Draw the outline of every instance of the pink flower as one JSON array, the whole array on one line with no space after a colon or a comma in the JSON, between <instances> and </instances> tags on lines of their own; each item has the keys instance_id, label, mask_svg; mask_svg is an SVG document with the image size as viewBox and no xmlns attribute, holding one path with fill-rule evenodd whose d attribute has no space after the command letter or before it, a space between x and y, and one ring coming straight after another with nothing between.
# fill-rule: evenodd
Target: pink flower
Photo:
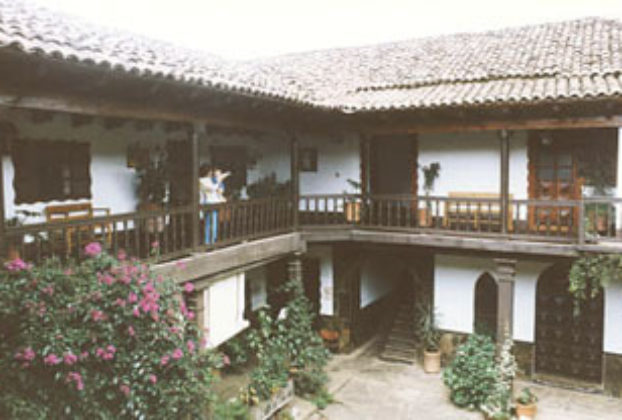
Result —
<instances>
[{"instance_id":1,"label":"pink flower","mask_svg":"<svg viewBox=\"0 0 622 420\"><path fill-rule=\"evenodd\" d=\"M188 311L186 315L187 319L189 320L193 320L195 317L195 315L193 311Z\"/></svg>"},{"instance_id":2,"label":"pink flower","mask_svg":"<svg viewBox=\"0 0 622 420\"><path fill-rule=\"evenodd\" d=\"M172 358L175 360L178 360L183 357L183 352L180 348L176 348L173 352L172 354Z\"/></svg>"},{"instance_id":3,"label":"pink flower","mask_svg":"<svg viewBox=\"0 0 622 420\"><path fill-rule=\"evenodd\" d=\"M127 254L125 250L122 249L118 251L117 257L119 261L123 261L126 260L127 256Z\"/></svg>"},{"instance_id":4,"label":"pink flower","mask_svg":"<svg viewBox=\"0 0 622 420\"><path fill-rule=\"evenodd\" d=\"M102 251L102 247L100 243L96 242L92 242L88 244L87 244L84 249L84 253L89 257L95 257L99 255Z\"/></svg>"},{"instance_id":5,"label":"pink flower","mask_svg":"<svg viewBox=\"0 0 622 420\"><path fill-rule=\"evenodd\" d=\"M122 384L121 386L120 384L120 389L122 393L126 396L129 396L130 392L130 388L126 384Z\"/></svg>"},{"instance_id":6,"label":"pink flower","mask_svg":"<svg viewBox=\"0 0 622 420\"><path fill-rule=\"evenodd\" d=\"M76 389L80 391L81 390L83 390L84 386L84 384L80 373L78 372L73 371L68 373L65 382L70 382L72 381L76 383Z\"/></svg>"},{"instance_id":7,"label":"pink flower","mask_svg":"<svg viewBox=\"0 0 622 420\"><path fill-rule=\"evenodd\" d=\"M93 320L93 321L97 322L105 319L105 317L104 313L100 310L92 310L91 312L91 316Z\"/></svg>"},{"instance_id":8,"label":"pink flower","mask_svg":"<svg viewBox=\"0 0 622 420\"><path fill-rule=\"evenodd\" d=\"M149 375L149 381L153 384L155 385L157 382L157 376L153 374Z\"/></svg>"},{"instance_id":9,"label":"pink flower","mask_svg":"<svg viewBox=\"0 0 622 420\"><path fill-rule=\"evenodd\" d=\"M134 292L130 292L128 296L128 301L129 303L133 303L137 302L138 298L138 297Z\"/></svg>"},{"instance_id":10,"label":"pink flower","mask_svg":"<svg viewBox=\"0 0 622 420\"><path fill-rule=\"evenodd\" d=\"M33 351L31 347L28 347L23 350L24 351L18 352L14 356L16 360L20 360L26 362L22 365L26 368L33 359L34 361L34 359L36 355L34 351Z\"/></svg>"},{"instance_id":11,"label":"pink flower","mask_svg":"<svg viewBox=\"0 0 622 420\"><path fill-rule=\"evenodd\" d=\"M67 365L72 365L77 362L78 358L77 356L70 352L64 355L64 363Z\"/></svg>"},{"instance_id":12,"label":"pink flower","mask_svg":"<svg viewBox=\"0 0 622 420\"><path fill-rule=\"evenodd\" d=\"M60 363L61 361L61 359L53 353L51 353L44 358L44 363L47 365L56 365Z\"/></svg>"},{"instance_id":13,"label":"pink flower","mask_svg":"<svg viewBox=\"0 0 622 420\"><path fill-rule=\"evenodd\" d=\"M132 337L136 336L135 335L135 331L133 327L131 326L129 326L128 329L128 334Z\"/></svg>"},{"instance_id":14,"label":"pink flower","mask_svg":"<svg viewBox=\"0 0 622 420\"><path fill-rule=\"evenodd\" d=\"M170 359L171 358L167 355L166 355L162 357L160 362L161 366L166 366L168 363Z\"/></svg>"},{"instance_id":15,"label":"pink flower","mask_svg":"<svg viewBox=\"0 0 622 420\"><path fill-rule=\"evenodd\" d=\"M80 355L80 359L83 360L87 358L89 354L88 351L83 351Z\"/></svg>"},{"instance_id":16,"label":"pink flower","mask_svg":"<svg viewBox=\"0 0 622 420\"><path fill-rule=\"evenodd\" d=\"M185 270L187 266L185 265L187 264L183 261L180 260L176 262L176 267L181 270Z\"/></svg>"},{"instance_id":17,"label":"pink flower","mask_svg":"<svg viewBox=\"0 0 622 420\"><path fill-rule=\"evenodd\" d=\"M186 293L190 293L194 291L194 285L190 282L186 282L184 286L184 290Z\"/></svg>"},{"instance_id":18,"label":"pink flower","mask_svg":"<svg viewBox=\"0 0 622 420\"><path fill-rule=\"evenodd\" d=\"M97 357L101 357L105 355L106 353L104 349L102 348L97 348L96 351L96 355Z\"/></svg>"},{"instance_id":19,"label":"pink flower","mask_svg":"<svg viewBox=\"0 0 622 420\"><path fill-rule=\"evenodd\" d=\"M153 250L157 250L159 247L159 242L157 241L155 241L151 243L151 247Z\"/></svg>"},{"instance_id":20,"label":"pink flower","mask_svg":"<svg viewBox=\"0 0 622 420\"><path fill-rule=\"evenodd\" d=\"M54 292L54 288L53 284L42 289L42 292L47 295L52 296Z\"/></svg>"},{"instance_id":21,"label":"pink flower","mask_svg":"<svg viewBox=\"0 0 622 420\"><path fill-rule=\"evenodd\" d=\"M64 275L65 275L69 276L74 274L72 269L71 268L67 268L69 269L64 270Z\"/></svg>"},{"instance_id":22,"label":"pink flower","mask_svg":"<svg viewBox=\"0 0 622 420\"><path fill-rule=\"evenodd\" d=\"M29 269L30 266L24 262L21 258L17 258L13 260L6 263L5 267L8 271L15 272L24 270Z\"/></svg>"},{"instance_id":23,"label":"pink flower","mask_svg":"<svg viewBox=\"0 0 622 420\"><path fill-rule=\"evenodd\" d=\"M117 298L115 302L115 304L121 307L125 307L126 305L126 301L120 298Z\"/></svg>"},{"instance_id":24,"label":"pink flower","mask_svg":"<svg viewBox=\"0 0 622 420\"><path fill-rule=\"evenodd\" d=\"M139 317L140 316L140 312L138 308L139 307L134 307L133 311L133 315L136 317Z\"/></svg>"},{"instance_id":25,"label":"pink flower","mask_svg":"<svg viewBox=\"0 0 622 420\"><path fill-rule=\"evenodd\" d=\"M113 345L108 345L107 348L106 348L108 352L114 354L116 351L116 347Z\"/></svg>"},{"instance_id":26,"label":"pink flower","mask_svg":"<svg viewBox=\"0 0 622 420\"><path fill-rule=\"evenodd\" d=\"M188 352L193 353L195 349L195 344L192 340L188 340L187 343Z\"/></svg>"},{"instance_id":27,"label":"pink flower","mask_svg":"<svg viewBox=\"0 0 622 420\"><path fill-rule=\"evenodd\" d=\"M229 356L225 354L224 356L223 354L223 363L225 366L229 366L230 364L230 360Z\"/></svg>"}]
</instances>

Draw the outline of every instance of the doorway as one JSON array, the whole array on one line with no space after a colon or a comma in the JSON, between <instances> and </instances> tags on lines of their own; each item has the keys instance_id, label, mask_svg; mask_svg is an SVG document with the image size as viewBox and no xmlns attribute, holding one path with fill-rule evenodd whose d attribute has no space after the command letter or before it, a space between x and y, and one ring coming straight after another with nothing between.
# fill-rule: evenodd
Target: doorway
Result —
<instances>
[{"instance_id":1,"label":"doorway","mask_svg":"<svg viewBox=\"0 0 622 420\"><path fill-rule=\"evenodd\" d=\"M498 309L498 287L494 278L488 273L484 273L478 279L475 286L474 313L474 332L488 335L495 340L496 336Z\"/></svg>"}]
</instances>

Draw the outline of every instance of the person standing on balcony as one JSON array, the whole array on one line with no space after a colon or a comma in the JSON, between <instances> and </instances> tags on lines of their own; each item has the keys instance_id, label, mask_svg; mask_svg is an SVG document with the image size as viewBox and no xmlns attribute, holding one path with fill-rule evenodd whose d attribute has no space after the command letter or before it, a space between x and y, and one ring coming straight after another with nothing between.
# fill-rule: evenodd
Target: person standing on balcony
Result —
<instances>
[{"instance_id":1,"label":"person standing on balcony","mask_svg":"<svg viewBox=\"0 0 622 420\"><path fill-rule=\"evenodd\" d=\"M230 174L230 172L223 172L218 169L210 169L205 177L199 179L200 184L201 202L204 204L215 204L224 203L226 200L224 196L224 181ZM218 233L218 208L213 208L205 211L204 217L205 223L205 244L212 244L216 242Z\"/></svg>"}]
</instances>

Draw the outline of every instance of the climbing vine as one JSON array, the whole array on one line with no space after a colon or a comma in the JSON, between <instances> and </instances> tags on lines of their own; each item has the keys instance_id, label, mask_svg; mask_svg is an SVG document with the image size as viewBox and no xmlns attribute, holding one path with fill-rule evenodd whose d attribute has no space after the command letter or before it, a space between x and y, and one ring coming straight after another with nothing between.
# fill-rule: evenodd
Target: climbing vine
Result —
<instances>
[{"instance_id":1,"label":"climbing vine","mask_svg":"<svg viewBox=\"0 0 622 420\"><path fill-rule=\"evenodd\" d=\"M579 313L581 309L581 304L587 300L597 297L605 287L613 282L622 281L622 255L612 254L597 254L595 255L586 255L576 260L571 267L569 275L569 291L574 297L574 310L575 314Z\"/></svg>"}]
</instances>

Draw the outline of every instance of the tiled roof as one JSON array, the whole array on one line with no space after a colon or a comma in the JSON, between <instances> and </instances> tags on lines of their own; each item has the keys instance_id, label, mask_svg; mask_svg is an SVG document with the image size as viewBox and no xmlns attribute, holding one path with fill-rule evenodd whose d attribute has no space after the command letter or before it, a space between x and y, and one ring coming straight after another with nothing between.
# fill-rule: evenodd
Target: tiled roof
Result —
<instances>
[{"instance_id":1,"label":"tiled roof","mask_svg":"<svg viewBox=\"0 0 622 420\"><path fill-rule=\"evenodd\" d=\"M182 82L277 98L306 105L350 112L376 110L539 102L597 98L622 98L622 21L592 18L477 33L457 34L361 47L323 50L245 61L228 61L212 55L135 35L98 27L79 19L47 10L21 0L0 0L0 48L14 48L29 54L44 54L60 59L77 61L90 65L110 67L145 77L164 77Z\"/></svg>"}]
</instances>

